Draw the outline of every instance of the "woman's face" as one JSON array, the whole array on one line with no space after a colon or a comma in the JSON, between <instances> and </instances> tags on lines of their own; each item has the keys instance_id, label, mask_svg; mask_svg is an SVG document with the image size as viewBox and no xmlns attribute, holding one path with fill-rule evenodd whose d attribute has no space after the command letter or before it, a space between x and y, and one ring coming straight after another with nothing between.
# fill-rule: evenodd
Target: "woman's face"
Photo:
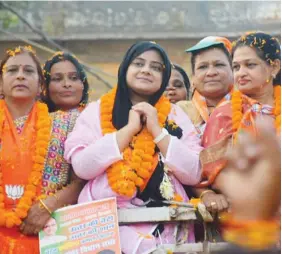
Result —
<instances>
[{"instance_id":1,"label":"woman's face","mask_svg":"<svg viewBox=\"0 0 282 254\"><path fill-rule=\"evenodd\" d=\"M233 60L233 67L234 77L235 83L241 92L247 95L255 95L263 91L264 87L268 85L270 80L272 79L273 67L269 65L264 61L257 55L256 51L248 46L243 46L236 49L234 53Z\"/></svg>"},{"instance_id":2,"label":"woman's face","mask_svg":"<svg viewBox=\"0 0 282 254\"><path fill-rule=\"evenodd\" d=\"M186 87L184 83L184 79L180 72L178 70L174 69L172 69L171 75L168 86L167 85L166 91L166 95L169 99L171 103L176 103L179 101L188 99L187 98L187 91Z\"/></svg>"},{"instance_id":3,"label":"woman's face","mask_svg":"<svg viewBox=\"0 0 282 254\"><path fill-rule=\"evenodd\" d=\"M231 67L227 57L224 52L220 49L216 48L211 48L200 53L196 56L195 61L195 67L193 75L193 85L196 90L203 96L209 98L213 98L224 97L229 91L233 83L233 76Z\"/></svg>"},{"instance_id":4,"label":"woman's face","mask_svg":"<svg viewBox=\"0 0 282 254\"><path fill-rule=\"evenodd\" d=\"M3 68L2 82L2 86L1 90L6 99L28 100L32 100L36 98L36 97L40 92L40 84L39 77L36 64L30 55L26 53L21 53L9 58Z\"/></svg>"},{"instance_id":5,"label":"woman's face","mask_svg":"<svg viewBox=\"0 0 282 254\"><path fill-rule=\"evenodd\" d=\"M162 77L164 69L163 65L163 61L160 55L157 51L153 50L149 50L141 54L134 59L129 66L126 75L126 81L128 86L130 90L131 95L136 94L143 97L143 96L147 97L152 95L156 93L161 87L162 81Z\"/></svg>"},{"instance_id":6,"label":"woman's face","mask_svg":"<svg viewBox=\"0 0 282 254\"><path fill-rule=\"evenodd\" d=\"M84 87L83 83L80 79L79 74L74 64L69 61L65 60L52 65L50 73L49 96L58 109L64 110L68 110L77 107L81 101Z\"/></svg>"}]
</instances>

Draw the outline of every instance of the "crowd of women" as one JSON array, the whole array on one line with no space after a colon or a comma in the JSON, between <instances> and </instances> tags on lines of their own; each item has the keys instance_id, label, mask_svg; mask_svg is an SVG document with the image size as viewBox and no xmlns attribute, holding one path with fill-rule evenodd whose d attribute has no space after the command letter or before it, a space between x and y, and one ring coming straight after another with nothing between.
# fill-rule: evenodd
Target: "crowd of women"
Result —
<instances>
[{"instance_id":1,"label":"crowd of women","mask_svg":"<svg viewBox=\"0 0 282 254\"><path fill-rule=\"evenodd\" d=\"M85 72L77 59L68 53L58 52L45 62L43 69L32 48L26 46L8 50L2 58L0 69L0 85L2 97L0 101L0 239L1 253L39 253L38 234L50 220L52 212L64 206L112 197L116 197L118 208L132 208L141 206L154 207L166 206L165 201L188 202L192 196L200 198L211 213L221 216L221 232L226 240L244 249L263 250L276 246L279 239L280 179L280 123L281 119L280 68L281 53L278 39L261 32L246 33L232 43L227 39L220 37L207 37L185 51L192 54L191 59L192 74L191 81L182 67L171 62L165 50L154 42L145 41L137 42L128 49L119 67L117 86L94 102L88 102L89 86ZM145 223L119 227L122 253L151 253L162 243L176 243L180 238L185 242L196 242L193 226L182 227L177 240L174 236L175 224Z\"/></svg>"}]
</instances>

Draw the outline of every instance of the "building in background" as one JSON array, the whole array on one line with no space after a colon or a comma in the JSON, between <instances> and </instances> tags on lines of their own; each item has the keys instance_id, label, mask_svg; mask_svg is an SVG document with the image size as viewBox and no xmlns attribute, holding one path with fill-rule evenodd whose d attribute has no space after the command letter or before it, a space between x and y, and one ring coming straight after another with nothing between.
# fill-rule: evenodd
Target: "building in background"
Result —
<instances>
[{"instance_id":1,"label":"building in background","mask_svg":"<svg viewBox=\"0 0 282 254\"><path fill-rule=\"evenodd\" d=\"M109 1L99 2L72 2L64 1L60 2L32 1L27 3L22 7L17 9L26 19L40 29L52 39L75 54L80 59L94 67L98 68L109 75L97 72L104 79L108 81L111 85L115 85L118 66L122 59L125 52L130 45L139 40L146 40L155 41L163 46L167 51L172 61L184 66L190 75L189 56L183 51L205 36L213 35L224 36L232 40L247 31L258 30L264 31L280 38L281 34L281 6L280 1L195 1L179 2L175 1L165 2L140 2L113 2ZM15 35L13 36L0 31L0 50L1 54L8 48L22 44L19 38L24 38L44 44L38 35L34 34L22 21L11 25L7 30ZM88 74L93 92L92 99L96 99L109 89L100 81ZM42 61L50 57L50 53L36 48L37 53ZM7 5L13 2L7 1Z\"/></svg>"}]
</instances>

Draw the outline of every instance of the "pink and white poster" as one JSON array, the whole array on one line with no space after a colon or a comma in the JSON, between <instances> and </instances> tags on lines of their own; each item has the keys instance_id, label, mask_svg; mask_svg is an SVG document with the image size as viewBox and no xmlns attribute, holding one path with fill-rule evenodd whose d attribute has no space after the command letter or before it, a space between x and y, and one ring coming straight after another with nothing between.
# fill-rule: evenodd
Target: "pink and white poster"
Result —
<instances>
[{"instance_id":1,"label":"pink and white poster","mask_svg":"<svg viewBox=\"0 0 282 254\"><path fill-rule=\"evenodd\" d=\"M84 253L103 254L121 254L120 245L117 211L116 198L110 198L97 201L65 207L54 212L51 218L39 234L40 246L40 254L80 254Z\"/></svg>"}]
</instances>

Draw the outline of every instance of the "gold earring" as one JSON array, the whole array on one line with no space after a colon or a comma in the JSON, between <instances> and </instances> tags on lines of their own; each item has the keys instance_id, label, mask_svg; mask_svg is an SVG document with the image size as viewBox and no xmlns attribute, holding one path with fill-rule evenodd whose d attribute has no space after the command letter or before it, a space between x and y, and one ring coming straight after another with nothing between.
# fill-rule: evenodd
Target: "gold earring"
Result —
<instances>
[{"instance_id":1,"label":"gold earring","mask_svg":"<svg viewBox=\"0 0 282 254\"><path fill-rule=\"evenodd\" d=\"M267 78L266 83L269 83L271 81L268 79Z\"/></svg>"}]
</instances>

